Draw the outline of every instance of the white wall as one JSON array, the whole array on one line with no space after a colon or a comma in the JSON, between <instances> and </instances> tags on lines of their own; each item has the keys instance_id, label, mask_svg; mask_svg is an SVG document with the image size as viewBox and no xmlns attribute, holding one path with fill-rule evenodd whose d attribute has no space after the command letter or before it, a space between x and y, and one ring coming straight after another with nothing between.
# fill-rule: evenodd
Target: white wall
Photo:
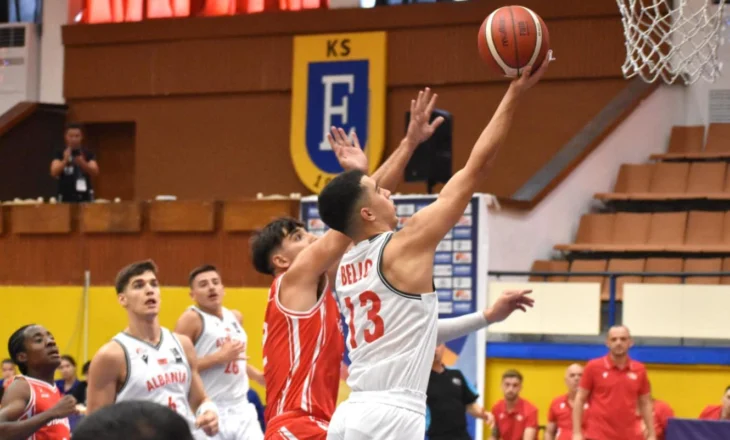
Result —
<instances>
[{"instance_id":1,"label":"white wall","mask_svg":"<svg viewBox=\"0 0 730 440\"><path fill-rule=\"evenodd\" d=\"M671 128L677 116L677 112L682 110L683 86L662 86L640 104L633 113L556 188L539 204L529 212L511 210L491 211L489 223L489 270L528 270L535 259L546 259L553 254L552 248L556 243L572 243L581 215L589 211L593 203L593 195L597 192L607 192L612 189L621 163L646 163L650 154L661 152L666 149Z\"/></svg>"},{"instance_id":2,"label":"white wall","mask_svg":"<svg viewBox=\"0 0 730 440\"><path fill-rule=\"evenodd\" d=\"M61 34L61 26L68 22L69 10L69 0L45 0L43 6L43 23L40 47L40 102L47 103L64 103L63 88L64 55Z\"/></svg>"}]
</instances>

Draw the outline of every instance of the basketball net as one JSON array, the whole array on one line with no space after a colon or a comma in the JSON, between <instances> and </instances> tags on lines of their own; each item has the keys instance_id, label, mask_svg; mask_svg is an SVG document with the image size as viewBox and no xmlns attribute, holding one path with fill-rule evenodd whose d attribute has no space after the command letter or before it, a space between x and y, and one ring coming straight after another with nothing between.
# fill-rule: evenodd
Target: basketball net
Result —
<instances>
[{"instance_id":1,"label":"basketball net","mask_svg":"<svg viewBox=\"0 0 730 440\"><path fill-rule=\"evenodd\" d=\"M718 59L718 48L723 42L722 32L723 24L723 8L726 0L616 0L622 15L626 50L626 59L622 67L624 77L629 78L639 75L645 82L654 82L659 78L670 84L675 82L679 77L686 84L691 84L701 78L712 83L720 75L722 64Z\"/></svg>"}]
</instances>

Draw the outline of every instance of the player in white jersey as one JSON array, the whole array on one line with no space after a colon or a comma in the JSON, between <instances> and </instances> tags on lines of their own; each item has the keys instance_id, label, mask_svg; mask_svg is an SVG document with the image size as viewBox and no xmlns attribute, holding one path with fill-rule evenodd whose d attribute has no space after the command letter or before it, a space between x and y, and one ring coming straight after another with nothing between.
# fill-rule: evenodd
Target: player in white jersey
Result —
<instances>
[{"instance_id":1,"label":"player in white jersey","mask_svg":"<svg viewBox=\"0 0 730 440\"><path fill-rule=\"evenodd\" d=\"M159 316L161 298L156 267L152 261L142 261L130 265L121 270L117 277L115 285L119 303L126 309L128 316L128 327L99 349L92 360L88 376L87 401L87 414L119 401L144 400L168 406L177 412L188 421L195 437L201 439L217 434L218 428L218 417L216 405L206 396L197 367L197 360L192 342L185 336L173 333L159 325Z\"/></svg>"},{"instance_id":2,"label":"player in white jersey","mask_svg":"<svg viewBox=\"0 0 730 440\"><path fill-rule=\"evenodd\" d=\"M535 84L545 72L548 60L533 73L526 69L521 78L514 80L491 120L478 139L464 168L455 174L443 188L437 200L411 217L400 231L393 232L397 225L396 211L389 192L381 187L378 182L358 171L348 171L334 178L319 195L319 210L321 218L328 226L349 236L356 244L341 260L336 282L336 291L350 331L347 341L351 363L348 381L352 391L348 400L337 408L329 427L328 439L360 439L397 440L422 439L425 431L426 390L438 333L438 300L433 288L433 261L437 245L461 217L499 148L505 142L518 102L526 90ZM508 294L513 310L527 300L522 291ZM500 309L509 315L510 307Z\"/></svg>"},{"instance_id":3,"label":"player in white jersey","mask_svg":"<svg viewBox=\"0 0 730 440\"><path fill-rule=\"evenodd\" d=\"M265 387L263 373L247 363L246 349L247 345L247 335L242 326L242 317L239 311L226 309L222 304L225 293L221 278L215 266L205 265L193 270L189 276L190 294L195 304L186 310L178 320L175 331L190 338L194 345L198 359L198 367L206 392L218 408L220 420L217 440L259 440L264 438L255 407L246 399L249 388L249 377Z\"/></svg>"}]
</instances>

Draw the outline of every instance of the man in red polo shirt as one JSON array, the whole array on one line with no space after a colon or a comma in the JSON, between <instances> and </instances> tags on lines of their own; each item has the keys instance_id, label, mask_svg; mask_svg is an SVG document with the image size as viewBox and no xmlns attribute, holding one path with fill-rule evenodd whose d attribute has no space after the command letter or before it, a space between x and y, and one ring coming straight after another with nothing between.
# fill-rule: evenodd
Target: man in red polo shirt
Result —
<instances>
[{"instance_id":1,"label":"man in red polo shirt","mask_svg":"<svg viewBox=\"0 0 730 440\"><path fill-rule=\"evenodd\" d=\"M572 419L572 410L579 383L583 373L583 367L578 364L572 364L567 369L565 375L565 383L568 389L568 393L556 397L551 403L548 415L548 423L545 430L544 440L571 440L573 432ZM586 412L584 411L583 419L585 424ZM589 408L586 402L584 409Z\"/></svg>"},{"instance_id":2,"label":"man in red polo shirt","mask_svg":"<svg viewBox=\"0 0 730 440\"><path fill-rule=\"evenodd\" d=\"M702 412L699 417L699 419L712 420L730 420L730 385L726 389L722 399L722 405L708 405Z\"/></svg>"},{"instance_id":3,"label":"man in red polo shirt","mask_svg":"<svg viewBox=\"0 0 730 440\"><path fill-rule=\"evenodd\" d=\"M516 370L507 370L502 377L502 387L504 398L492 406L492 413L495 419L495 423L489 440L537 440L538 410L533 404L519 397L522 386L523 376Z\"/></svg>"},{"instance_id":4,"label":"man in red polo shirt","mask_svg":"<svg viewBox=\"0 0 730 440\"><path fill-rule=\"evenodd\" d=\"M646 426L646 440L656 440L653 419L653 412L650 386L644 365L629 358L628 351L633 343L627 326L615 326L609 329L607 340L609 355L589 361L582 376L573 408L573 440L625 440L640 439L636 431L637 401L639 406L638 410ZM583 406L587 401L590 406L590 418L586 421L585 436L580 431L584 411Z\"/></svg>"}]
</instances>

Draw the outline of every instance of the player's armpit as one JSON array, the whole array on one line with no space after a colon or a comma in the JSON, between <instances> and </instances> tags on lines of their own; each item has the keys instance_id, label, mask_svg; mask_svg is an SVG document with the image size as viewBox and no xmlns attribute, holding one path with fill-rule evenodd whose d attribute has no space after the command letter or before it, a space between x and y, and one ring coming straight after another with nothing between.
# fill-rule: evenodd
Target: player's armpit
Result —
<instances>
[{"instance_id":1,"label":"player's armpit","mask_svg":"<svg viewBox=\"0 0 730 440\"><path fill-rule=\"evenodd\" d=\"M351 241L348 237L334 230L330 230L303 250L297 257L282 278L279 290L279 300L285 308L297 311L307 311L317 302L317 288L321 278L333 264L337 263L350 245Z\"/></svg>"},{"instance_id":2,"label":"player's armpit","mask_svg":"<svg viewBox=\"0 0 730 440\"><path fill-rule=\"evenodd\" d=\"M177 337L185 353L191 372L191 381L188 399L191 408L194 412L207 397L202 380L199 374L197 356L193 345L191 341L186 335L176 334Z\"/></svg>"},{"instance_id":3,"label":"player's armpit","mask_svg":"<svg viewBox=\"0 0 730 440\"><path fill-rule=\"evenodd\" d=\"M190 340L195 342L199 338L202 331L202 319L199 313L194 310L188 309L181 315L176 324L174 332L180 334L187 336Z\"/></svg>"},{"instance_id":4,"label":"player's armpit","mask_svg":"<svg viewBox=\"0 0 730 440\"><path fill-rule=\"evenodd\" d=\"M14 421L21 417L30 398L30 388L28 384L25 380L14 380L9 387L5 390L0 407L0 422Z\"/></svg>"},{"instance_id":5,"label":"player's armpit","mask_svg":"<svg viewBox=\"0 0 730 440\"><path fill-rule=\"evenodd\" d=\"M111 341L103 346L94 356L90 365L88 376L87 395L87 415L91 414L97 410L103 407L114 403L116 399L117 387L120 379L128 374L126 370L126 363L124 350L117 342Z\"/></svg>"}]
</instances>

